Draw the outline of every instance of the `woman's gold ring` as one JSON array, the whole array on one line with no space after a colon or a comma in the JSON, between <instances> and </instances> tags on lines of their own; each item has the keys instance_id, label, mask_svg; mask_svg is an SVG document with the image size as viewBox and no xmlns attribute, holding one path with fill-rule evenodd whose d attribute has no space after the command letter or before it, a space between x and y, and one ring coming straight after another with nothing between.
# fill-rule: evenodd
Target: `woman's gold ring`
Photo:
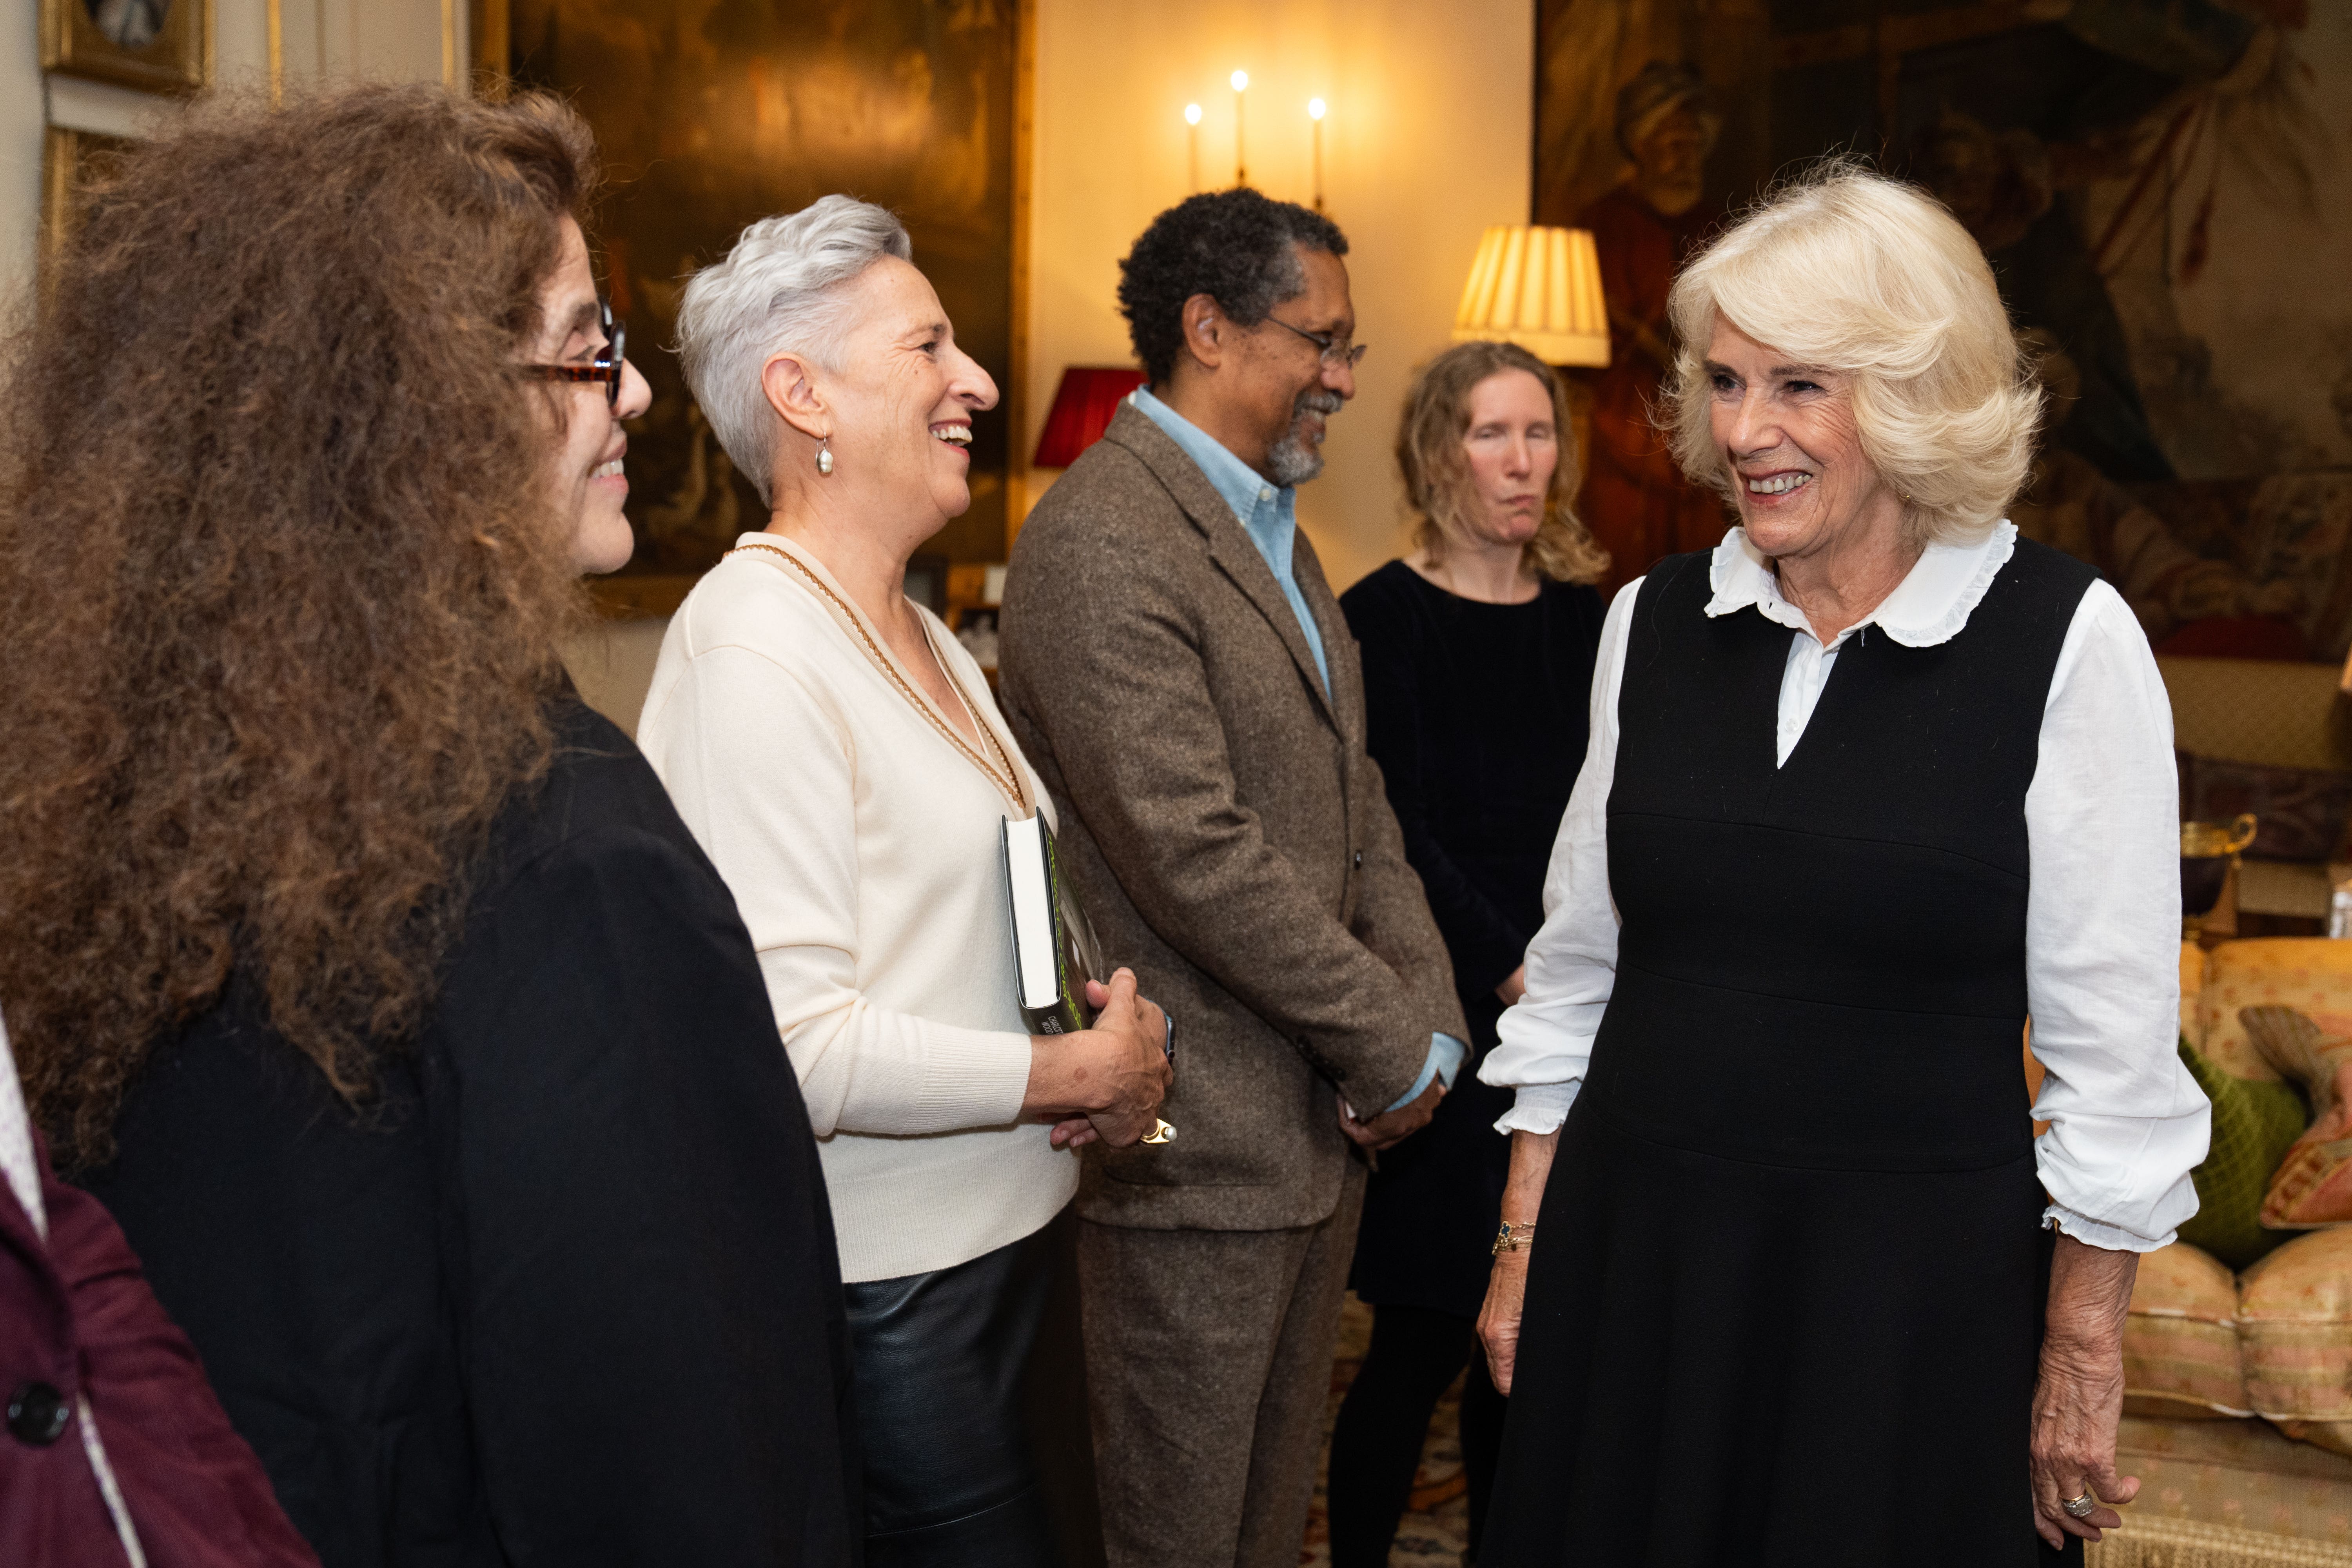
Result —
<instances>
[{"instance_id":1,"label":"woman's gold ring","mask_svg":"<svg viewBox=\"0 0 2352 1568\"><path fill-rule=\"evenodd\" d=\"M2087 1489L2080 1496L2062 1501L2062 1507L2068 1515L2077 1520L2085 1519L2098 1508L2099 1501L2093 1492Z\"/></svg>"},{"instance_id":2,"label":"woman's gold ring","mask_svg":"<svg viewBox=\"0 0 2352 1568\"><path fill-rule=\"evenodd\" d=\"M1175 1137L1176 1130L1163 1121L1156 1120L1154 1131L1140 1139L1141 1143L1157 1146L1168 1143Z\"/></svg>"}]
</instances>

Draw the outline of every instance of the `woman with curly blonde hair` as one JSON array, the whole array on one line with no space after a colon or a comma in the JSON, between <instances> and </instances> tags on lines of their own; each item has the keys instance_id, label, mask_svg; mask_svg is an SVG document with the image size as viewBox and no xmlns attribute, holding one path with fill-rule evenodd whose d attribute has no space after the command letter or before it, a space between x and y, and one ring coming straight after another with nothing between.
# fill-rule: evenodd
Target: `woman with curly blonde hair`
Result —
<instances>
[{"instance_id":1,"label":"woman with curly blonde hair","mask_svg":"<svg viewBox=\"0 0 2352 1568\"><path fill-rule=\"evenodd\" d=\"M2138 1254L2168 1245L2198 1203L2189 1172L2205 1155L2210 1107L2176 1057L2178 897L2169 708L2144 636L2119 595L2074 559L2021 539L2002 515L2026 474L2041 400L1978 246L1932 198L1849 164L1833 163L1776 193L1700 254L1674 284L1675 449L1691 478L1726 494L1739 520L1715 551L1667 558L1613 601L1602 636L1586 757L1554 849L1526 986L1481 1077L1513 1091L1511 1170L1480 1332L1511 1405L1484 1563L1972 1568L2079 1558L2139 1486L2116 1470L2123 1325ZM2028 1116L2018 1053L2027 1016L2046 1077Z\"/></svg>"},{"instance_id":2,"label":"woman with curly blonde hair","mask_svg":"<svg viewBox=\"0 0 2352 1568\"><path fill-rule=\"evenodd\" d=\"M855 1483L844 1462L845 1356L834 1245L807 1121L735 906L630 742L572 694L556 650L583 607L578 576L627 561L622 424L648 396L597 293L581 225L597 174L584 122L541 97L490 106L427 87L366 87L287 103L197 105L100 188L5 379L14 413L0 445L0 580L12 605L10 701L0 747L0 990L37 1119L117 1218L298 1526L328 1563L773 1563L846 1560Z\"/></svg>"},{"instance_id":3,"label":"woman with curly blonde hair","mask_svg":"<svg viewBox=\"0 0 2352 1568\"><path fill-rule=\"evenodd\" d=\"M1422 369L1409 393L1395 447L1413 521L1413 554L1374 571L1340 598L1362 652L1368 742L1450 956L1475 1058L1492 1048L1501 1011L1523 990L1521 955L1540 922L1543 868L1584 747L1585 712L1603 610L1594 583L1609 563L1570 508L1580 468L1559 377L1528 352L1504 342L1457 344ZM1330 1508L1334 1568L1385 1565L1433 1410L1444 1389L1468 1366L1461 1413L1475 1553L1500 1436L1501 1401L1476 1359L1474 1331L1507 1163L1508 1146L1491 1131L1510 1098L1464 1073L1422 1133L1384 1152L1368 1189L1350 1284L1376 1310L1372 1349L1341 1410L1332 1444Z\"/></svg>"}]
</instances>

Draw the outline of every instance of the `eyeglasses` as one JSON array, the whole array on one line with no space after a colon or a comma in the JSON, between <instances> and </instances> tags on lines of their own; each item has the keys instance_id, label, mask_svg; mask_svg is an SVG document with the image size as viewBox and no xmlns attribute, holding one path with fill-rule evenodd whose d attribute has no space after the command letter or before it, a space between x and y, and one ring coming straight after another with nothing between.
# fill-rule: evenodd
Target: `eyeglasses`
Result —
<instances>
[{"instance_id":1,"label":"eyeglasses","mask_svg":"<svg viewBox=\"0 0 2352 1568\"><path fill-rule=\"evenodd\" d=\"M1360 362L1370 345L1362 343L1340 343L1331 333L1309 331L1269 315L1265 318L1315 345L1323 363L1328 368L1352 368Z\"/></svg>"},{"instance_id":2,"label":"eyeglasses","mask_svg":"<svg viewBox=\"0 0 2352 1568\"><path fill-rule=\"evenodd\" d=\"M533 377L546 381L576 384L605 384L609 407L616 408L625 359L625 324L614 321L608 302L599 300L600 322L605 342L596 353L590 364L536 364L524 367Z\"/></svg>"}]
</instances>

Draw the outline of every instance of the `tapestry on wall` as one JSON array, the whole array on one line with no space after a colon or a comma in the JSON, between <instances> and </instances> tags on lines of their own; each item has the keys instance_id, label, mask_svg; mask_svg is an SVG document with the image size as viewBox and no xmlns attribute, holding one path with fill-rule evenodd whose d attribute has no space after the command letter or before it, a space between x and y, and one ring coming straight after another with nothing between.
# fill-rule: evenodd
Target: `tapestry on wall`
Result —
<instances>
[{"instance_id":1,"label":"tapestry on wall","mask_svg":"<svg viewBox=\"0 0 2352 1568\"><path fill-rule=\"evenodd\" d=\"M1779 176L1829 153L1853 153L1937 193L1981 245L2054 395L2051 427L2016 519L2022 530L2092 562L2126 595L2160 649L2342 659L2352 635L2352 297L2338 283L2352 243L2352 8L2298 0L2032 0L1995 5L1923 0L1539 0L1535 216L1595 231L1612 310L1614 363L1596 383L1587 512L1628 575L1720 525L1682 489L1642 414L1672 353L1663 311L1665 281L1707 231Z\"/></svg>"},{"instance_id":2,"label":"tapestry on wall","mask_svg":"<svg viewBox=\"0 0 2352 1568\"><path fill-rule=\"evenodd\" d=\"M840 191L890 207L908 223L918 265L937 289L960 343L1006 387L1013 346L1013 153L1017 42L1014 0L511 0L510 50L515 82L563 93L594 126L609 178L596 234L615 313L629 322L633 359L653 387L652 408L630 428L628 510L639 542L627 575L687 576L710 566L740 531L765 526L751 484L731 468L669 353L684 279L724 255L746 224ZM1002 412L976 419L971 480L974 504L929 547L957 560L1003 557L1007 447Z\"/></svg>"}]
</instances>

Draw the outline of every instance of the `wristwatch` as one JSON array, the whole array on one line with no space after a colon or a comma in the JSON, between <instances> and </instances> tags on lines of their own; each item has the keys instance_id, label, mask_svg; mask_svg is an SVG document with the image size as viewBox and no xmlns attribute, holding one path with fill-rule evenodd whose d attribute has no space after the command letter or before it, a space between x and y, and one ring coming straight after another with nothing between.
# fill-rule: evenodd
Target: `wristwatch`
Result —
<instances>
[{"instance_id":1,"label":"wristwatch","mask_svg":"<svg viewBox=\"0 0 2352 1568\"><path fill-rule=\"evenodd\" d=\"M1505 1219L1501 1225L1492 1248L1492 1254L1498 1257L1502 1252L1524 1250L1531 1245L1532 1233L1536 1226L1534 1222L1512 1222Z\"/></svg>"}]
</instances>

